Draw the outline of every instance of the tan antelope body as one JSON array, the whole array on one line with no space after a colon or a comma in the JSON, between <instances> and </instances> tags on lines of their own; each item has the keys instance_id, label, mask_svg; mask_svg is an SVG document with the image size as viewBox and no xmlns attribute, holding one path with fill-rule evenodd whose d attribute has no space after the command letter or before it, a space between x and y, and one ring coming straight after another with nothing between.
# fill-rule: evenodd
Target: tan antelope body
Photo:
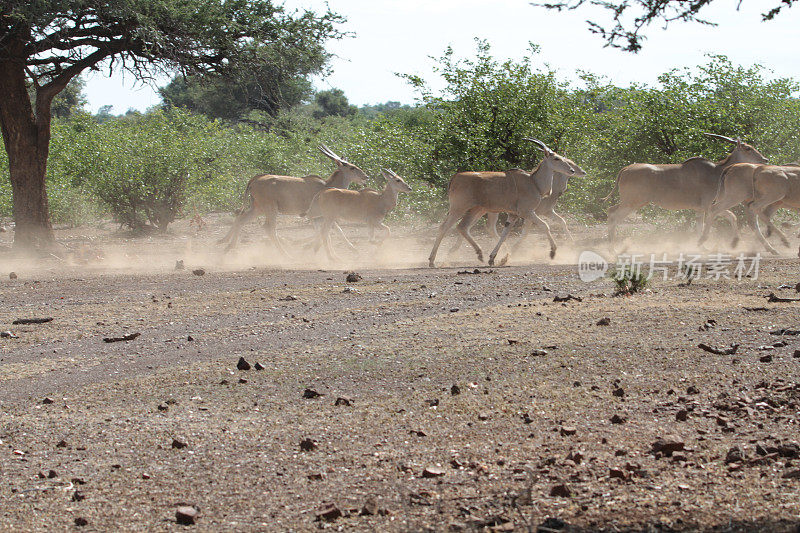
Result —
<instances>
[{"instance_id":1,"label":"tan antelope body","mask_svg":"<svg viewBox=\"0 0 800 533\"><path fill-rule=\"evenodd\" d=\"M719 212L730 209L738 204L745 204L750 226L755 230L755 223L754 216L758 216L767 226L767 236L776 233L785 245L790 245L787 237L772 223L771 219L774 214L781 206L781 202L777 202L768 206L759 212L753 212L750 207L754 199L754 178L761 167L784 168L797 170L799 168L790 165L785 167L746 163L739 163L726 168L722 173L716 196L709 210L709 216L712 220ZM707 225L697 244L703 244L710 234L711 226ZM734 227L735 235L731 245L736 246L740 237L738 229Z\"/></svg>"},{"instance_id":2,"label":"tan antelope body","mask_svg":"<svg viewBox=\"0 0 800 533\"><path fill-rule=\"evenodd\" d=\"M756 235L765 247L774 254L779 253L770 244L762 234L757 215L775 204L785 208L800 209L800 167L792 165L788 166L760 165L753 173L753 200L749 207L755 223Z\"/></svg>"},{"instance_id":3,"label":"tan antelope body","mask_svg":"<svg viewBox=\"0 0 800 533\"><path fill-rule=\"evenodd\" d=\"M538 216L551 218L557 220L561 225L565 234L572 240L574 240L570 233L565 219L555 212L554 208L559 198L566 190L568 185L568 181L571 176L563 174L559 172L555 172L553 176L551 192L549 196L543 198L535 211ZM497 224L499 213L493 212L486 213L487 223L487 229L492 237L499 240L500 236L497 230ZM582 177L586 175L585 171L569 158L563 157L575 171L573 177ZM456 241L448 252L452 253L460 248L463 238L458 232ZM475 220L477 221L483 213Z\"/></svg>"},{"instance_id":4,"label":"tan antelope body","mask_svg":"<svg viewBox=\"0 0 800 533\"><path fill-rule=\"evenodd\" d=\"M550 243L550 256L554 258L556 246L547 223L537 216L535 211L545 197L549 196L552 190L554 171L572 176L575 172L573 168L562 156L555 153L542 143L533 139L526 139L535 142L544 153L544 157L535 170L529 172L519 169L514 169L503 172L459 172L451 178L448 188L449 210L441 226L429 257L429 266L433 267L438 249L444 237L458 221L458 231L473 247L480 261L483 261L483 252L468 230L483 213L507 213L510 217L497 244L490 255L489 264L493 265L497 253L507 236L511 226L517 218L523 218L526 225L535 224L544 230Z\"/></svg>"},{"instance_id":5,"label":"tan antelope body","mask_svg":"<svg viewBox=\"0 0 800 533\"><path fill-rule=\"evenodd\" d=\"M312 201L319 192L330 188L345 189L352 183L363 183L367 176L361 169L339 157L324 145L318 149L338 166L326 181L318 176L297 177L265 174L253 177L248 183L244 193L245 203L241 211L237 216L230 231L218 243L229 242L225 250L230 250L237 242L242 226L260 215L266 215L265 225L268 234L283 254L288 255L277 234L277 214L301 215L308 211Z\"/></svg>"},{"instance_id":6,"label":"tan antelope body","mask_svg":"<svg viewBox=\"0 0 800 533\"><path fill-rule=\"evenodd\" d=\"M695 157L678 164L634 164L626 166L619 172L616 183L619 190L620 200L618 204L610 209L608 215L609 240L613 247L617 225L629 215L648 204L653 204L669 210L694 210L697 215L701 235L705 230L705 225L712 222L707 213L716 195L721 175L725 168L738 163L766 163L766 158L751 146L741 141L718 135L705 133L710 137L724 140L735 145L727 158L716 162L700 157ZM736 218L733 212L726 210L719 213L727 218L734 228L736 225Z\"/></svg>"},{"instance_id":7,"label":"tan antelope body","mask_svg":"<svg viewBox=\"0 0 800 533\"><path fill-rule=\"evenodd\" d=\"M320 245L324 243L328 256L332 259L336 259L330 240L330 231L334 224L343 221L364 223L368 225L370 233L370 240L374 240L375 230L382 230L387 237L390 233L390 229L383 222L388 213L397 206L399 192L411 192L411 187L399 176L391 170L384 170L383 175L386 180L384 190L380 192L373 189L365 189L358 191L339 189L327 189L320 192L315 196L307 212L307 216L312 219L322 219L315 251L319 249Z\"/></svg>"}]
</instances>

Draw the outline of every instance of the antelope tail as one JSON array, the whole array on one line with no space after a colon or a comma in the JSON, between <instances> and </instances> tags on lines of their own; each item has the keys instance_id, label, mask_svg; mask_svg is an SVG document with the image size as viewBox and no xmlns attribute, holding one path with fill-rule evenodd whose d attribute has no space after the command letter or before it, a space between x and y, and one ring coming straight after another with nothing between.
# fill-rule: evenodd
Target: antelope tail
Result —
<instances>
[{"instance_id":1,"label":"antelope tail","mask_svg":"<svg viewBox=\"0 0 800 533\"><path fill-rule=\"evenodd\" d=\"M242 201L242 206L240 209L238 214L242 213L253 203L253 199L251 193L251 187L255 179L256 178L252 178L248 182L243 194Z\"/></svg>"},{"instance_id":2,"label":"antelope tail","mask_svg":"<svg viewBox=\"0 0 800 533\"><path fill-rule=\"evenodd\" d=\"M616 189L617 191L619 187L619 182L621 174L625 169L626 168L624 168L619 171L614 186L610 192L607 196L601 199L602 202L606 202L610 199Z\"/></svg>"},{"instance_id":3,"label":"antelope tail","mask_svg":"<svg viewBox=\"0 0 800 533\"><path fill-rule=\"evenodd\" d=\"M716 193L713 202L712 200L711 206L715 206L718 202L720 198L720 195L724 189L724 185L725 179L728 173L732 167L727 167L722 172L719 180Z\"/></svg>"}]
</instances>

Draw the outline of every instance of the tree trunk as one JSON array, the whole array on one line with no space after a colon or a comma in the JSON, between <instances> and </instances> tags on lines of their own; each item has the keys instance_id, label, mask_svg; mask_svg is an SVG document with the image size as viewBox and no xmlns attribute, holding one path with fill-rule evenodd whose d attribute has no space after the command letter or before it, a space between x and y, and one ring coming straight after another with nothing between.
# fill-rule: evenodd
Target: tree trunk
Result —
<instances>
[{"instance_id":1,"label":"tree trunk","mask_svg":"<svg viewBox=\"0 0 800 533\"><path fill-rule=\"evenodd\" d=\"M49 217L48 200L45 185L46 169L50 138L50 101L37 102L37 114L34 114L27 88L23 62L6 59L0 63L0 94L4 95L0 100L0 126L6 151L8 155L13 197L13 215L15 223L14 247L19 248L38 248L51 246L55 241Z\"/></svg>"},{"instance_id":2,"label":"tree trunk","mask_svg":"<svg viewBox=\"0 0 800 533\"><path fill-rule=\"evenodd\" d=\"M32 248L47 247L54 243L54 237L49 217L48 201L45 184L47 155L48 149L43 150L35 144L21 142L8 151L9 159L9 166L13 199L13 215L15 223L14 246L18 248Z\"/></svg>"}]
</instances>

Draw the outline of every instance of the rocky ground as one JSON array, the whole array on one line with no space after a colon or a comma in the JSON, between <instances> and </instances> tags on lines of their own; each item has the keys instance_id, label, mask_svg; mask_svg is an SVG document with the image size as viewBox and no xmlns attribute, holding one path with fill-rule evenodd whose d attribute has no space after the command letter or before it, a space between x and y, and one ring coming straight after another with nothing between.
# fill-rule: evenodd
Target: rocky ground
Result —
<instances>
[{"instance_id":1,"label":"rocky ground","mask_svg":"<svg viewBox=\"0 0 800 533\"><path fill-rule=\"evenodd\" d=\"M234 259L214 260L201 254L224 229L220 224L191 238L187 227L169 236L133 239L86 229L60 231L67 251L31 262L4 252L0 260L0 329L14 336L0 339L0 529L12 531L114 530L305 531L320 529L382 531L796 531L800 525L800 308L796 257L762 260L758 277L738 280L656 280L640 293L616 297L612 281L580 282L574 264L553 264L537 257L492 270L476 263L466 250L437 269L424 268L430 237L410 230L369 256L385 258L388 267L376 268L364 257L350 260L361 279L346 281L347 268L326 267L325 260L264 268L251 258L260 243L245 243ZM41 324L12 324L19 318L53 318ZM186 269L174 270L175 260L183 258ZM402 244L408 254L391 254Z\"/></svg>"}]
</instances>

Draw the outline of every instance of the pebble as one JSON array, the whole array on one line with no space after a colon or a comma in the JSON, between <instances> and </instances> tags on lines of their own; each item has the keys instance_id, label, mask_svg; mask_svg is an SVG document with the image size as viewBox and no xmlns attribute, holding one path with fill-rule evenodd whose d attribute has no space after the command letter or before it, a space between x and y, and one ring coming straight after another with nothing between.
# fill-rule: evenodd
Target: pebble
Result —
<instances>
[{"instance_id":1,"label":"pebble","mask_svg":"<svg viewBox=\"0 0 800 533\"><path fill-rule=\"evenodd\" d=\"M176 509L175 513L176 523L183 525L191 525L195 524L198 516L198 511L194 507L186 506L181 506Z\"/></svg>"}]
</instances>

